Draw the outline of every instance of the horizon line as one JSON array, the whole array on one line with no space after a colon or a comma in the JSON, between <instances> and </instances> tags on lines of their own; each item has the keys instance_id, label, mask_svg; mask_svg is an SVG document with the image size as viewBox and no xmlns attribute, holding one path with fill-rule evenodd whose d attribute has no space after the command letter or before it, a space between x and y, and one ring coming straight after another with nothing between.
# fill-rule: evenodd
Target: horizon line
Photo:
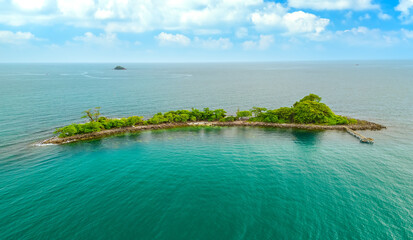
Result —
<instances>
[{"instance_id":1,"label":"horizon line","mask_svg":"<svg viewBox=\"0 0 413 240\"><path fill-rule=\"evenodd\" d=\"M235 61L128 61L124 62L118 61L103 61L99 62L89 61L81 62L83 61L74 62L76 61L67 61L69 62L60 61L50 62L52 61L26 62L21 61L11 62L0 62L0 64L190 64L221 63L268 63L291 62L332 62L330 61L337 62L346 62L357 61L361 62L374 61L413 61L413 58L403 58L399 59L332 59L310 60L274 60L246 61L242 60L238 61L234 60Z\"/></svg>"}]
</instances>

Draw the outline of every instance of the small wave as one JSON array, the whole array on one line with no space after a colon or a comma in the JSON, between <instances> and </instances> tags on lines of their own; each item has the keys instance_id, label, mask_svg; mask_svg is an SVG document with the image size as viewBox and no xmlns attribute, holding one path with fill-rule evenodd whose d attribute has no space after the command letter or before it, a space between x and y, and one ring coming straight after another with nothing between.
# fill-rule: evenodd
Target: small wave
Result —
<instances>
[{"instance_id":1,"label":"small wave","mask_svg":"<svg viewBox=\"0 0 413 240\"><path fill-rule=\"evenodd\" d=\"M103 77L93 76L85 74L83 74L85 75L81 74L85 77L96 79L111 79L113 78Z\"/></svg>"},{"instance_id":2,"label":"small wave","mask_svg":"<svg viewBox=\"0 0 413 240\"><path fill-rule=\"evenodd\" d=\"M6 74L1 74L1 76L45 76L49 74L44 73L8 73Z\"/></svg>"},{"instance_id":3,"label":"small wave","mask_svg":"<svg viewBox=\"0 0 413 240\"><path fill-rule=\"evenodd\" d=\"M56 145L58 144L48 143L44 143L47 142L49 140L54 138L55 137L50 137L52 138L49 138L45 140L31 144L31 145L36 147L40 147L49 146Z\"/></svg>"},{"instance_id":4,"label":"small wave","mask_svg":"<svg viewBox=\"0 0 413 240\"><path fill-rule=\"evenodd\" d=\"M38 147L51 146L56 145L58 144L46 143L36 143L32 145Z\"/></svg>"},{"instance_id":5,"label":"small wave","mask_svg":"<svg viewBox=\"0 0 413 240\"><path fill-rule=\"evenodd\" d=\"M81 75L85 77L97 79L111 79L113 78L105 77L93 76L88 74L88 72L83 72Z\"/></svg>"},{"instance_id":6,"label":"small wave","mask_svg":"<svg viewBox=\"0 0 413 240\"><path fill-rule=\"evenodd\" d=\"M82 75L84 74L73 74L63 73L58 74L61 76L71 76Z\"/></svg>"},{"instance_id":7,"label":"small wave","mask_svg":"<svg viewBox=\"0 0 413 240\"><path fill-rule=\"evenodd\" d=\"M48 74L44 73L25 73L21 75L30 76L45 76Z\"/></svg>"},{"instance_id":8,"label":"small wave","mask_svg":"<svg viewBox=\"0 0 413 240\"><path fill-rule=\"evenodd\" d=\"M188 78L194 76L191 74L174 74L169 77L171 78Z\"/></svg>"}]
</instances>

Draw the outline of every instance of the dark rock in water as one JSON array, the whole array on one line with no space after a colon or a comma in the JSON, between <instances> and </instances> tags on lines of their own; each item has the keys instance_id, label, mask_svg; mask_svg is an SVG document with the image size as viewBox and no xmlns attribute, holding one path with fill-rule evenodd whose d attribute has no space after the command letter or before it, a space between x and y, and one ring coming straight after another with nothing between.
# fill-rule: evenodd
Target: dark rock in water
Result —
<instances>
[{"instance_id":1,"label":"dark rock in water","mask_svg":"<svg viewBox=\"0 0 413 240\"><path fill-rule=\"evenodd\" d=\"M127 69L121 66L117 66L113 69L116 70L125 70Z\"/></svg>"}]
</instances>

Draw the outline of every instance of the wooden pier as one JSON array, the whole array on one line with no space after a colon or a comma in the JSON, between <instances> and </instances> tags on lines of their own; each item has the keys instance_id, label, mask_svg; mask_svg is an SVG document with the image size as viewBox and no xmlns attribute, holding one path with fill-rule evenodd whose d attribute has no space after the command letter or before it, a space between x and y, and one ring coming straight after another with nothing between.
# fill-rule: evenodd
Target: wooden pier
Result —
<instances>
[{"instance_id":1,"label":"wooden pier","mask_svg":"<svg viewBox=\"0 0 413 240\"><path fill-rule=\"evenodd\" d=\"M368 138L353 130L348 127L344 126L344 127L348 133L354 136L360 140L360 142L365 143L370 143L370 144L374 143L374 139L370 138Z\"/></svg>"}]
</instances>

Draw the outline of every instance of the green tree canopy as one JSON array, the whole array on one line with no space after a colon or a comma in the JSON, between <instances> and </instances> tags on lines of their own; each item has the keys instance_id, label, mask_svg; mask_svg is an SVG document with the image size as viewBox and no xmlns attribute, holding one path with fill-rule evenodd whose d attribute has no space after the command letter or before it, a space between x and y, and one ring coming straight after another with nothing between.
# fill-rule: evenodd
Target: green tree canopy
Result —
<instances>
[{"instance_id":1,"label":"green tree canopy","mask_svg":"<svg viewBox=\"0 0 413 240\"><path fill-rule=\"evenodd\" d=\"M262 113L268 110L267 109L267 108L258 107L254 107L250 110L251 112L252 113L253 113L255 117L257 117Z\"/></svg>"},{"instance_id":2,"label":"green tree canopy","mask_svg":"<svg viewBox=\"0 0 413 240\"><path fill-rule=\"evenodd\" d=\"M81 117L82 118L89 118L90 122L97 122L101 114L100 113L100 107L95 107L93 110L91 109L86 110L82 113L86 114Z\"/></svg>"},{"instance_id":3,"label":"green tree canopy","mask_svg":"<svg viewBox=\"0 0 413 240\"><path fill-rule=\"evenodd\" d=\"M319 96L315 94L311 94L313 93L310 94L304 97L298 102L296 102L293 106L295 107L298 103L306 101L309 101L320 102L322 98Z\"/></svg>"},{"instance_id":4,"label":"green tree canopy","mask_svg":"<svg viewBox=\"0 0 413 240\"><path fill-rule=\"evenodd\" d=\"M294 118L294 122L299 123L328 123L331 118L335 116L335 115L328 106L323 103L316 102L316 101L307 100L305 101L301 101L294 106L293 110Z\"/></svg>"}]
</instances>

